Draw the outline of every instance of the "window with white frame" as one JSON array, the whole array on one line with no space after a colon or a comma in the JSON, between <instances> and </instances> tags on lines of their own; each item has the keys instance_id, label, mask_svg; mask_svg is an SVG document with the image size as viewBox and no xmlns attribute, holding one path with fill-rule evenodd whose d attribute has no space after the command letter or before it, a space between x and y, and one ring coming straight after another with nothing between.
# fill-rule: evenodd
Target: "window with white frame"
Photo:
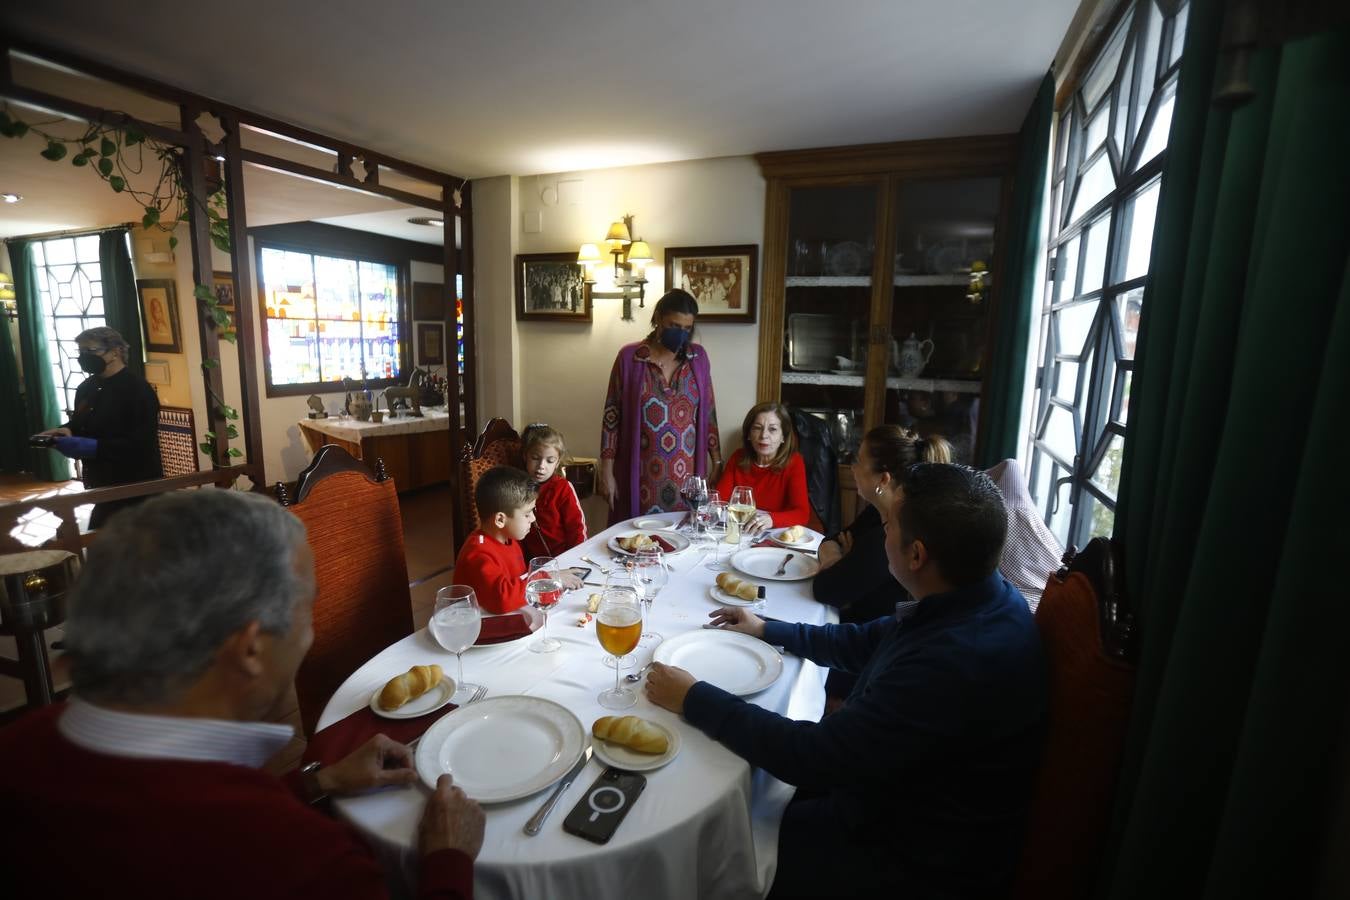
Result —
<instances>
[{"instance_id":1,"label":"window with white frame","mask_svg":"<svg viewBox=\"0 0 1350 900\"><path fill-rule=\"evenodd\" d=\"M1130 0L1118 14L1108 36L1055 118L1046 278L1032 416L1029 478L1031 494L1052 531L1066 545L1083 546L1090 537L1111 534L1117 500L1137 336L1187 16L1188 4L1179 0Z\"/></svg>"},{"instance_id":2,"label":"window with white frame","mask_svg":"<svg viewBox=\"0 0 1350 900\"><path fill-rule=\"evenodd\" d=\"M50 361L52 382L55 386L58 402L68 418L73 410L76 389L89 376L79 368L76 337L85 330L106 325L98 235L91 234L34 241L31 248L36 285L41 302Z\"/></svg>"}]
</instances>

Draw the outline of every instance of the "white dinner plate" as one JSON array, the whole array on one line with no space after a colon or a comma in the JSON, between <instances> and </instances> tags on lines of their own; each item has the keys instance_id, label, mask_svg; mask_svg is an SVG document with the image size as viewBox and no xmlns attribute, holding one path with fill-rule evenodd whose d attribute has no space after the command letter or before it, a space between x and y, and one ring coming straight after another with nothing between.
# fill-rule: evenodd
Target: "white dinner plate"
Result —
<instances>
[{"instance_id":1,"label":"white dinner plate","mask_svg":"<svg viewBox=\"0 0 1350 900\"><path fill-rule=\"evenodd\" d=\"M732 567L749 576L768 580L793 581L811 578L819 571L819 564L816 559L803 553L767 547L741 550L731 557ZM791 556L783 575L776 574L784 559L790 552Z\"/></svg>"},{"instance_id":2,"label":"white dinner plate","mask_svg":"<svg viewBox=\"0 0 1350 900\"><path fill-rule=\"evenodd\" d=\"M393 710L387 710L380 706L379 698L384 688L383 684L373 692L369 704L372 711L379 716L391 719L407 719L419 717L439 709L449 703L455 691L455 681L446 675L435 687L418 697L410 700L402 706Z\"/></svg>"},{"instance_id":3,"label":"white dinner plate","mask_svg":"<svg viewBox=\"0 0 1350 900\"><path fill-rule=\"evenodd\" d=\"M434 789L439 776L448 772L469 797L481 803L503 802L526 797L547 788L568 772L587 746L589 736L576 716L559 704L542 698L517 695L485 699L459 708L442 717L427 730L416 749L415 766L423 782Z\"/></svg>"},{"instance_id":4,"label":"white dinner plate","mask_svg":"<svg viewBox=\"0 0 1350 900\"><path fill-rule=\"evenodd\" d=\"M756 600L748 601L725 591L719 586L715 584L710 588L710 595L715 602L724 605L750 608L766 601Z\"/></svg>"},{"instance_id":5,"label":"white dinner plate","mask_svg":"<svg viewBox=\"0 0 1350 900\"><path fill-rule=\"evenodd\" d=\"M639 518L631 520L628 524L629 528L642 532L665 531L674 531L677 527L677 521L671 521L660 518Z\"/></svg>"},{"instance_id":6,"label":"white dinner plate","mask_svg":"<svg viewBox=\"0 0 1350 900\"><path fill-rule=\"evenodd\" d=\"M681 739L678 731L649 719L649 723L658 728L667 735L669 746L664 754L641 753L622 745L593 738L592 743L595 757L610 766L632 772L650 771L661 768L674 759L681 747Z\"/></svg>"},{"instance_id":7,"label":"white dinner plate","mask_svg":"<svg viewBox=\"0 0 1350 900\"><path fill-rule=\"evenodd\" d=\"M802 541L791 542L781 539L780 535L789 529L782 528L773 528L768 531L767 535L769 540L778 545L792 549L811 549L817 546L824 536L811 529L804 529L805 537Z\"/></svg>"},{"instance_id":8,"label":"white dinner plate","mask_svg":"<svg viewBox=\"0 0 1350 900\"><path fill-rule=\"evenodd\" d=\"M782 657L771 646L753 637L725 629L700 629L668 638L658 645L653 657L656 661L685 669L693 674L696 679L707 681L733 694L745 696L764 690L776 681L783 669Z\"/></svg>"},{"instance_id":9,"label":"white dinner plate","mask_svg":"<svg viewBox=\"0 0 1350 900\"><path fill-rule=\"evenodd\" d=\"M685 535L672 531L659 531L659 537L670 544L674 549L668 552L667 555L673 555L689 548L691 542ZM624 555L633 555L630 551L625 550L618 544L619 538L626 538L640 534L652 535L654 530L632 530L620 533L610 538L607 544L608 549L615 554Z\"/></svg>"}]
</instances>

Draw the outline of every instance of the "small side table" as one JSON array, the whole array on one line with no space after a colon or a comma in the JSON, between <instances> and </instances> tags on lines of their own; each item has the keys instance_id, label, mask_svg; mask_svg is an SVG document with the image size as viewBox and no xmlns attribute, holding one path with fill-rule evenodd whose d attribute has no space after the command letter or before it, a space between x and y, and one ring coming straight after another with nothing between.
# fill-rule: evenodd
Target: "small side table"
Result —
<instances>
[{"instance_id":1,"label":"small side table","mask_svg":"<svg viewBox=\"0 0 1350 900\"><path fill-rule=\"evenodd\" d=\"M584 500L593 495L598 463L597 458L583 457L570 457L565 465L565 476L572 484L577 494L579 500Z\"/></svg>"},{"instance_id":2,"label":"small side table","mask_svg":"<svg viewBox=\"0 0 1350 900\"><path fill-rule=\"evenodd\" d=\"M63 623L66 616L66 596L76 577L77 556L65 550L39 550L16 554L0 555L0 633L13 635L16 641L18 659L0 658L0 673L24 680L28 707L44 706L52 703L54 691L44 632Z\"/></svg>"}]
</instances>

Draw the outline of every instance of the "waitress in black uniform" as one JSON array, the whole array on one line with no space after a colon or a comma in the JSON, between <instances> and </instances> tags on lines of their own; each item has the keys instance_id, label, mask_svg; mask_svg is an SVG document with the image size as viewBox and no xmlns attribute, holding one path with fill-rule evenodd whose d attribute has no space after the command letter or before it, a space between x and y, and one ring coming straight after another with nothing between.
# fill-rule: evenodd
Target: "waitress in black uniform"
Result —
<instances>
[{"instance_id":1,"label":"waitress in black uniform","mask_svg":"<svg viewBox=\"0 0 1350 900\"><path fill-rule=\"evenodd\" d=\"M83 482L90 489L163 478L158 439L159 399L146 381L126 366L127 342L116 330L104 326L86 330L77 336L79 367L91 375L76 389L75 408L68 424L44 433L57 437L52 448L69 458L82 460ZM96 504L89 522L90 530L102 527L113 513L148 498L142 497Z\"/></svg>"}]
</instances>

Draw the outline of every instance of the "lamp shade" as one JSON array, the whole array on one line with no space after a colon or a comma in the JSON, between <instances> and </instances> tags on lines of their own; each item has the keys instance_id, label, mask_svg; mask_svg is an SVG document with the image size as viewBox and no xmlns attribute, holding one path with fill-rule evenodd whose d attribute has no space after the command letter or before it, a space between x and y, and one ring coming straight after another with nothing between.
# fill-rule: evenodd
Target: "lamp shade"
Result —
<instances>
[{"instance_id":1,"label":"lamp shade","mask_svg":"<svg viewBox=\"0 0 1350 900\"><path fill-rule=\"evenodd\" d=\"M578 263L585 265L599 263L601 259L599 248L595 243L584 243L580 248L577 258Z\"/></svg>"},{"instance_id":2,"label":"lamp shade","mask_svg":"<svg viewBox=\"0 0 1350 900\"><path fill-rule=\"evenodd\" d=\"M606 236L605 241L612 244L616 243L623 245L627 245L631 243L631 238L626 224L620 220L612 223Z\"/></svg>"},{"instance_id":3,"label":"lamp shade","mask_svg":"<svg viewBox=\"0 0 1350 900\"><path fill-rule=\"evenodd\" d=\"M655 262L648 243L642 240L638 240L633 242L630 246L628 254L628 262L635 263L645 264Z\"/></svg>"}]
</instances>

